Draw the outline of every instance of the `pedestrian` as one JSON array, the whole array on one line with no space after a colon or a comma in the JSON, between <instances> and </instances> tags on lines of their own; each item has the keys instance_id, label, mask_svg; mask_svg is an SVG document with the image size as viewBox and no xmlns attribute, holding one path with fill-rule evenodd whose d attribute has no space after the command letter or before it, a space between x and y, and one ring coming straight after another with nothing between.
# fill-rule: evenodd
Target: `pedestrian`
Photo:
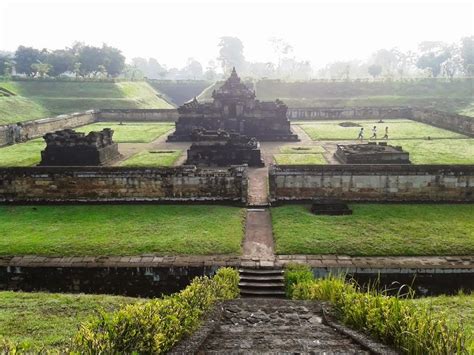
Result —
<instances>
[{"instance_id":1,"label":"pedestrian","mask_svg":"<svg viewBox=\"0 0 474 355\"><path fill-rule=\"evenodd\" d=\"M357 139L362 141L363 140L364 132L364 128L362 127L359 132L358 137Z\"/></svg>"},{"instance_id":2,"label":"pedestrian","mask_svg":"<svg viewBox=\"0 0 474 355\"><path fill-rule=\"evenodd\" d=\"M384 134L383 139L387 139L388 141L388 130L389 130L388 126L386 126L385 131L385 136Z\"/></svg>"},{"instance_id":3,"label":"pedestrian","mask_svg":"<svg viewBox=\"0 0 474 355\"><path fill-rule=\"evenodd\" d=\"M375 139L376 141L377 137L377 127L375 126L373 126L372 133L372 135L370 139Z\"/></svg>"}]
</instances>

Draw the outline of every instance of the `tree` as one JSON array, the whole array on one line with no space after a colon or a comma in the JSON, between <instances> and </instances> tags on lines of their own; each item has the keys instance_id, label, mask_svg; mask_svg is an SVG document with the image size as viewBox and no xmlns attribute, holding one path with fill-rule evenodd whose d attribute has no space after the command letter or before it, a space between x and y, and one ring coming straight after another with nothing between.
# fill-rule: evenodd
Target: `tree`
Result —
<instances>
[{"instance_id":1,"label":"tree","mask_svg":"<svg viewBox=\"0 0 474 355\"><path fill-rule=\"evenodd\" d=\"M278 69L279 71L282 63L282 58L286 56L293 51L293 47L287 42L284 39L275 37L270 37L269 40L276 55L278 59Z\"/></svg>"},{"instance_id":2,"label":"tree","mask_svg":"<svg viewBox=\"0 0 474 355\"><path fill-rule=\"evenodd\" d=\"M447 44L439 41L427 41L420 43L419 48L422 54L419 57L417 61L416 66L421 69L428 69L431 73L433 77L437 77L441 73L441 69L442 63L451 57L451 55Z\"/></svg>"},{"instance_id":3,"label":"tree","mask_svg":"<svg viewBox=\"0 0 474 355\"><path fill-rule=\"evenodd\" d=\"M218 59L221 63L222 68L225 74L228 74L232 69L232 67L235 67L237 71L243 71L245 64L245 58L243 54L243 49L244 47L242 41L236 37L232 37L226 36L224 37L220 37L220 41L218 45L220 47Z\"/></svg>"},{"instance_id":4,"label":"tree","mask_svg":"<svg viewBox=\"0 0 474 355\"><path fill-rule=\"evenodd\" d=\"M81 76L87 76L96 75L99 71L99 66L103 64L104 60L103 55L101 48L90 46L82 46L79 50L78 57L78 61L80 64Z\"/></svg>"},{"instance_id":5,"label":"tree","mask_svg":"<svg viewBox=\"0 0 474 355\"><path fill-rule=\"evenodd\" d=\"M368 67L368 72L374 79L382 73L382 66L378 64L373 64Z\"/></svg>"},{"instance_id":6,"label":"tree","mask_svg":"<svg viewBox=\"0 0 474 355\"><path fill-rule=\"evenodd\" d=\"M120 74L123 70L125 66L125 58L119 49L103 44L101 51L103 57L101 65L104 65L107 75L115 77Z\"/></svg>"},{"instance_id":7,"label":"tree","mask_svg":"<svg viewBox=\"0 0 474 355\"><path fill-rule=\"evenodd\" d=\"M196 60L193 58L188 58L187 63L187 65L181 70L184 77L189 78L194 80L202 78L203 74L203 68L201 64Z\"/></svg>"},{"instance_id":8,"label":"tree","mask_svg":"<svg viewBox=\"0 0 474 355\"><path fill-rule=\"evenodd\" d=\"M35 74L41 78L43 78L47 75L51 68L51 65L46 63L35 63L31 65L32 69L32 70Z\"/></svg>"},{"instance_id":9,"label":"tree","mask_svg":"<svg viewBox=\"0 0 474 355\"><path fill-rule=\"evenodd\" d=\"M48 54L45 62L51 66L49 74L53 76L58 76L66 72L74 70L75 57L71 50L55 50Z\"/></svg>"},{"instance_id":10,"label":"tree","mask_svg":"<svg viewBox=\"0 0 474 355\"><path fill-rule=\"evenodd\" d=\"M44 55L44 50L43 52L31 47L19 46L15 53L15 68L18 73L23 73L30 76L34 73L32 66L34 64L40 63L43 59Z\"/></svg>"},{"instance_id":11,"label":"tree","mask_svg":"<svg viewBox=\"0 0 474 355\"><path fill-rule=\"evenodd\" d=\"M474 74L474 36L469 36L471 37L466 37L461 40L461 45L460 56L462 60L462 64L464 69L464 72L469 76L473 76Z\"/></svg>"},{"instance_id":12,"label":"tree","mask_svg":"<svg viewBox=\"0 0 474 355\"><path fill-rule=\"evenodd\" d=\"M9 76L11 75L11 71L14 64L13 61L11 57L7 55L0 55L0 76L2 75Z\"/></svg>"}]
</instances>

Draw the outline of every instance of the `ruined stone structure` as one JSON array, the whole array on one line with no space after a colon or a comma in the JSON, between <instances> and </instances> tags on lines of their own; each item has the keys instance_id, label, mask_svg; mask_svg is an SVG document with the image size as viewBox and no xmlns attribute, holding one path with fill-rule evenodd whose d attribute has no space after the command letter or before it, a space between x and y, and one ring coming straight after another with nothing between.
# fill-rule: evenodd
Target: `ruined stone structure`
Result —
<instances>
[{"instance_id":1,"label":"ruined stone structure","mask_svg":"<svg viewBox=\"0 0 474 355\"><path fill-rule=\"evenodd\" d=\"M264 166L261 156L259 145L255 138L251 138L247 136L236 133L230 133L221 130L215 131L210 131L202 129L195 129L191 136L193 143L187 153L187 159L186 164L190 165L205 166L225 166L246 164L253 167L259 167Z\"/></svg>"},{"instance_id":2,"label":"ruined stone structure","mask_svg":"<svg viewBox=\"0 0 474 355\"><path fill-rule=\"evenodd\" d=\"M106 128L99 132L91 132L88 134L76 132L70 129L61 130L53 133L49 133L44 136L47 146L41 153L42 159L39 165L42 166L95 166L104 165L120 158L121 156L118 150L118 145L112 141L113 130Z\"/></svg>"},{"instance_id":3,"label":"ruined stone structure","mask_svg":"<svg viewBox=\"0 0 474 355\"><path fill-rule=\"evenodd\" d=\"M338 144L334 157L344 164L410 164L409 153L404 151L401 146L395 146L389 145L385 142L381 142L378 144L374 142L370 142L366 144Z\"/></svg>"},{"instance_id":4,"label":"ruined stone structure","mask_svg":"<svg viewBox=\"0 0 474 355\"><path fill-rule=\"evenodd\" d=\"M272 102L261 102L255 98L255 92L251 90L242 83L234 68L231 75L219 89L214 91L212 95L214 101L210 103L199 103L196 99L181 106L178 110L180 116L176 124L176 131L168 137L168 141L190 141L193 130L197 128L203 128L207 130L219 130L233 131L255 138L260 141L297 141L299 137L291 132L290 123L286 116L288 107L280 100Z\"/></svg>"}]
</instances>

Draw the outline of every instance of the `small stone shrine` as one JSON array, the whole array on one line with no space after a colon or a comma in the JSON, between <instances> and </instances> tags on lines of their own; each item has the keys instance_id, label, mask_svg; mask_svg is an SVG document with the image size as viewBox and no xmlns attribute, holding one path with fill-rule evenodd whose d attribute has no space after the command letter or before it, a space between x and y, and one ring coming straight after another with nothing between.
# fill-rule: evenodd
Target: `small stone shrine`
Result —
<instances>
[{"instance_id":1,"label":"small stone shrine","mask_svg":"<svg viewBox=\"0 0 474 355\"><path fill-rule=\"evenodd\" d=\"M201 129L195 129L191 136L193 142L190 148L187 152L187 165L205 166L225 166L246 164L252 167L259 167L264 166L261 156L259 145L255 138L251 138L237 133L230 133L222 130L212 131Z\"/></svg>"},{"instance_id":2,"label":"small stone shrine","mask_svg":"<svg viewBox=\"0 0 474 355\"><path fill-rule=\"evenodd\" d=\"M324 199L319 200L313 200L311 207L311 212L316 215L351 215L352 211L345 202L338 200Z\"/></svg>"},{"instance_id":3,"label":"small stone shrine","mask_svg":"<svg viewBox=\"0 0 474 355\"><path fill-rule=\"evenodd\" d=\"M389 145L385 142L376 143L374 142L370 142L366 144L352 144L346 145L338 144L337 149L334 155L337 160L344 164L410 164L409 153L403 150L401 146L395 146Z\"/></svg>"},{"instance_id":4,"label":"small stone shrine","mask_svg":"<svg viewBox=\"0 0 474 355\"><path fill-rule=\"evenodd\" d=\"M42 160L38 166L94 166L105 165L122 157L119 152L117 143L113 142L112 138L114 131L108 128L106 128L99 132L82 133L69 129L60 130L53 133L48 133L44 136L47 146L41 153Z\"/></svg>"},{"instance_id":5,"label":"small stone shrine","mask_svg":"<svg viewBox=\"0 0 474 355\"><path fill-rule=\"evenodd\" d=\"M193 130L199 128L214 131L220 129L228 131L234 131L240 134L255 138L260 141L298 141L298 136L292 133L287 115L287 107L280 99L273 102L262 102L256 99L255 92L242 83L234 68L230 76L221 87L212 93L213 103L199 103L196 98L178 108L179 116L174 133L168 136L168 141L190 141Z\"/></svg>"}]
</instances>

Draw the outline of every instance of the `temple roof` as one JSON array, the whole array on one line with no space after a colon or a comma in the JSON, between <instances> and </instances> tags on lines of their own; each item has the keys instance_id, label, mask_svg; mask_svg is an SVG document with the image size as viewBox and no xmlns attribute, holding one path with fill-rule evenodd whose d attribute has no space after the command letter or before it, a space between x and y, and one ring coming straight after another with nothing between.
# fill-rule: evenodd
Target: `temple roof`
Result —
<instances>
[{"instance_id":1,"label":"temple roof","mask_svg":"<svg viewBox=\"0 0 474 355\"><path fill-rule=\"evenodd\" d=\"M232 71L230 76L219 89L215 90L212 95L213 98L237 97L248 98L255 98L255 92L247 87L245 84L243 84L234 67Z\"/></svg>"}]
</instances>

